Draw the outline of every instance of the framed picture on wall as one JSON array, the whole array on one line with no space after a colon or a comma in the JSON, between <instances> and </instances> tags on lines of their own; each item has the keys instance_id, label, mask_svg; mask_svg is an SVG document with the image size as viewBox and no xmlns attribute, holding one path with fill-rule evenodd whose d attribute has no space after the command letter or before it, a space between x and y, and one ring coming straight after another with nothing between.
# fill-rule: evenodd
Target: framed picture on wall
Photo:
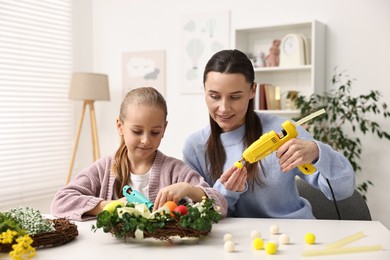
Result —
<instances>
[{"instance_id":1,"label":"framed picture on wall","mask_svg":"<svg viewBox=\"0 0 390 260\"><path fill-rule=\"evenodd\" d=\"M128 91L135 88L142 87L146 87L150 86L156 88L165 98L165 50L157 50L155 51L151 51L133 52L123 53L122 58L123 91L123 96L125 96Z\"/></svg>"},{"instance_id":2,"label":"framed picture on wall","mask_svg":"<svg viewBox=\"0 0 390 260\"><path fill-rule=\"evenodd\" d=\"M181 44L180 48L181 56L181 61L180 65L181 69L181 94L203 94L203 71L207 62L212 55L218 51L228 48L230 33L230 15L228 10L223 12L218 12L184 15L181 20Z\"/></svg>"}]
</instances>

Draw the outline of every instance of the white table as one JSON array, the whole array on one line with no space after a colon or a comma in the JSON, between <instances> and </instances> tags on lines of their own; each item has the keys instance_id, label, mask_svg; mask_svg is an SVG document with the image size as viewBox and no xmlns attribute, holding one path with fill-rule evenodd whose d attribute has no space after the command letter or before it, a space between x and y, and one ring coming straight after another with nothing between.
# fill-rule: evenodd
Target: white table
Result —
<instances>
[{"instance_id":1,"label":"white table","mask_svg":"<svg viewBox=\"0 0 390 260\"><path fill-rule=\"evenodd\" d=\"M37 250L37 255L32 259L48 259L52 260L71 259L107 259L111 260L118 259L145 259L216 260L225 259L230 260L237 259L241 260L256 259L276 260L281 259L292 260L296 259L319 260L337 259L370 260L390 260L390 231L378 221L345 221L323 220L293 220L271 219L227 218L214 225L211 232L207 238L196 240L179 240L172 243L152 239L140 240L131 239L126 243L98 229L95 234L90 228L96 221L76 222L80 234L74 241L58 247ZM380 251L324 256L306 257L300 256L303 249L322 249L325 244L333 242L354 234L362 230L366 236L346 246L361 246L381 244L384 249ZM280 233L287 233L290 238L290 245L279 245L276 255L269 255L263 250L257 251L253 249L250 234L253 229L261 232L265 243L270 240L278 240L278 235L270 235L269 230L270 225L278 225ZM223 237L227 233L231 233L234 238L236 252L230 253L225 251ZM304 241L304 237L307 232L313 232L317 238L317 243L313 245L307 245ZM1 255L0 259L4 259L4 254Z\"/></svg>"}]
</instances>

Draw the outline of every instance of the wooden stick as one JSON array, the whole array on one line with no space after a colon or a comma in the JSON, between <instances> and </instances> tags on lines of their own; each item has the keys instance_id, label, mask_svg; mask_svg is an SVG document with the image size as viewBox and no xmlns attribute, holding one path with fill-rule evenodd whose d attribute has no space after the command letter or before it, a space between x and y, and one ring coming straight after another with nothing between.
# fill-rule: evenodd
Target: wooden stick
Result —
<instances>
[{"instance_id":1,"label":"wooden stick","mask_svg":"<svg viewBox=\"0 0 390 260\"><path fill-rule=\"evenodd\" d=\"M369 246L365 246L349 247L326 249L310 250L306 250L302 251L301 255L304 256L315 256L330 255L339 254L356 253L374 251L379 251L383 249L382 245L371 245Z\"/></svg>"},{"instance_id":2,"label":"wooden stick","mask_svg":"<svg viewBox=\"0 0 390 260\"><path fill-rule=\"evenodd\" d=\"M97 128L95 112L94 105L94 101L93 100L89 101L86 102L89 102L90 112L91 127L92 137L93 155L94 161L98 160L100 157L99 144L98 139Z\"/></svg>"},{"instance_id":3,"label":"wooden stick","mask_svg":"<svg viewBox=\"0 0 390 260\"><path fill-rule=\"evenodd\" d=\"M359 232L354 234L337 241L329 244L327 244L325 248L330 249L340 248L347 244L348 244L357 240L364 237L364 233L363 232Z\"/></svg>"}]
</instances>

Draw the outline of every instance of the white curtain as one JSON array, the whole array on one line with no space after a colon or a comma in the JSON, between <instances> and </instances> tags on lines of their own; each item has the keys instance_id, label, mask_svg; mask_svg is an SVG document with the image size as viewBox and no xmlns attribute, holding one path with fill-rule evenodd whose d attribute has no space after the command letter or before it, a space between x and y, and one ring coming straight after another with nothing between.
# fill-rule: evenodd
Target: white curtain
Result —
<instances>
[{"instance_id":1,"label":"white curtain","mask_svg":"<svg viewBox=\"0 0 390 260\"><path fill-rule=\"evenodd\" d=\"M52 195L61 186L65 184L73 141L73 119L74 114L72 103L68 98L68 89L72 71L73 60L72 53L72 0L0 0L0 206L25 206L26 201L35 200Z\"/></svg>"}]
</instances>

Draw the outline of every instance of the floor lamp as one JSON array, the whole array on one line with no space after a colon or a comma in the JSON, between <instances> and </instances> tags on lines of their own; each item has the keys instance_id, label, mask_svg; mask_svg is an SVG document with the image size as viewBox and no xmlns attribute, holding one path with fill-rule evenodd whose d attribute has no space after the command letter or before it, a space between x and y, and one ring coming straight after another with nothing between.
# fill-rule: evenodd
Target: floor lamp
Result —
<instances>
[{"instance_id":1,"label":"floor lamp","mask_svg":"<svg viewBox=\"0 0 390 260\"><path fill-rule=\"evenodd\" d=\"M87 107L89 107L91 127L92 136L93 156L95 161L100 158L100 154L99 147L95 113L94 104L94 100L110 100L108 80L108 76L103 74L89 73L82 73L78 72L73 74L70 87L69 96L70 99L79 100L83 100L83 105L81 114L78 125L77 131L73 148L72 155L67 178L66 184L68 184L71 178L74 162L79 140L85 112Z\"/></svg>"}]
</instances>

